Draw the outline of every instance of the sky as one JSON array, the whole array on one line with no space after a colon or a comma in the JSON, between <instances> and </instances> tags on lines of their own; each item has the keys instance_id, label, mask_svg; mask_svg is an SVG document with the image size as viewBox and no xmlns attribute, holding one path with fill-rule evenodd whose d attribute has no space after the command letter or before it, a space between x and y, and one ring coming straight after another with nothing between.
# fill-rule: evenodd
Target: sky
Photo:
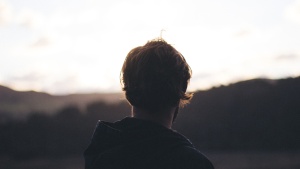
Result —
<instances>
[{"instance_id":1,"label":"sky","mask_svg":"<svg viewBox=\"0 0 300 169\"><path fill-rule=\"evenodd\" d=\"M270 78L274 79L290 77L296 77L300 75L300 0L177 0L112 0L108 1L90 0L25 0L0 0L0 84L10 87L16 90L30 90L46 92L53 94L87 93L94 92L121 92L119 77L121 66L128 52L134 47L144 45L147 41L161 36L183 54L193 71L193 75L188 90L192 91L209 89L214 86L225 85L239 81L256 78Z\"/></svg>"}]
</instances>

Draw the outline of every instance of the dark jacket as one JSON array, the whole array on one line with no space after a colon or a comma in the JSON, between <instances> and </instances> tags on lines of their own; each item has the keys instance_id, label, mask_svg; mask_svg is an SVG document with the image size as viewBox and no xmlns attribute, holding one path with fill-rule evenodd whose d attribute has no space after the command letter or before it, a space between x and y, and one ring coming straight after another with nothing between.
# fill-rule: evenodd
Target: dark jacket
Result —
<instances>
[{"instance_id":1,"label":"dark jacket","mask_svg":"<svg viewBox=\"0 0 300 169\"><path fill-rule=\"evenodd\" d=\"M85 168L88 169L213 169L211 162L197 150L194 147L187 138L178 133L159 124L152 122L128 117L122 120L112 123L99 121L95 130L90 144L84 153L85 161Z\"/></svg>"}]
</instances>

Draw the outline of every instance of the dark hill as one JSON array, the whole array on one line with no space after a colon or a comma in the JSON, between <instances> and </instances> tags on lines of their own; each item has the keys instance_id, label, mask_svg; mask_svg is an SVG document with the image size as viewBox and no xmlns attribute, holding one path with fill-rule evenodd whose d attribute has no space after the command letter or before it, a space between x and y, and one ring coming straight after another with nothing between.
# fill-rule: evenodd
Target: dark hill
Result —
<instances>
[{"instance_id":1,"label":"dark hill","mask_svg":"<svg viewBox=\"0 0 300 169\"><path fill-rule=\"evenodd\" d=\"M300 135L300 77L276 80L257 79L240 82L226 86L223 86L206 91L200 91L196 92L190 105L183 109L175 126L176 128L195 140L198 146L214 148L226 147L227 148L260 148L267 149L272 147L291 148L300 147ZM256 141L259 145L252 144Z\"/></svg>"},{"instance_id":2,"label":"dark hill","mask_svg":"<svg viewBox=\"0 0 300 169\"><path fill-rule=\"evenodd\" d=\"M22 118L26 116L32 112L42 112L46 113L51 114L61 109L66 106L71 105L76 105L83 109L88 103L99 101L103 101L108 103L112 103L117 102L121 100L123 96L119 93L105 93L79 94L64 95L60 96L51 95L46 93L31 91L16 91L6 87L0 85L0 114L18 118Z\"/></svg>"},{"instance_id":3,"label":"dark hill","mask_svg":"<svg viewBox=\"0 0 300 169\"><path fill-rule=\"evenodd\" d=\"M300 77L276 80L260 79L250 80L236 83L225 86L216 87L206 91L197 91L190 105L180 111L179 115L174 124L174 128L188 137L196 146L202 150L218 150L241 151L248 150L253 151L258 150L285 151L300 151ZM64 108L57 111L52 115L33 113L28 116L26 120L5 120L7 113L0 114L0 156L6 155L11 157L22 158L26 158L48 156L54 157L74 155L74 154L81 155L89 142L97 120L114 121L129 115L130 109L127 102L116 102L113 104L108 104L100 99L105 99L118 100L119 94L111 95L105 94L58 96L52 96L44 93L30 92L17 92L1 86L0 91L1 98L0 103L12 106L22 104L29 107L44 108L52 103L54 105L65 104ZM74 104L76 103L86 104L84 111ZM74 105L65 106L73 101Z\"/></svg>"}]
</instances>

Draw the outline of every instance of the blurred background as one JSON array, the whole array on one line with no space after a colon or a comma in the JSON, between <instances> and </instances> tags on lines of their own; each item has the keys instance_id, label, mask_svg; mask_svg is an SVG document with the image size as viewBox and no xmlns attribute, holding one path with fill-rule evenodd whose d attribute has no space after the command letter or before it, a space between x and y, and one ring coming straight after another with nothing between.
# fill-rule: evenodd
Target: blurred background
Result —
<instances>
[{"instance_id":1,"label":"blurred background","mask_svg":"<svg viewBox=\"0 0 300 169\"><path fill-rule=\"evenodd\" d=\"M187 136L215 165L217 169L236 168L242 169L255 168L300 168L300 162L300 47L300 0L267 0L263 1L253 0L210 1L206 0L163 0L143 1L131 0L125 1L115 0L111 1L81 0L48 1L26 0L0 0L0 168L16 169L21 168L84 168L82 153L87 146L97 120L115 121L130 115L130 107L122 94L119 79L120 70L127 53L133 48L144 44L150 40L161 36L183 54L193 70L193 74L188 91L196 93L190 105L183 109L174 125L175 129Z\"/></svg>"}]
</instances>

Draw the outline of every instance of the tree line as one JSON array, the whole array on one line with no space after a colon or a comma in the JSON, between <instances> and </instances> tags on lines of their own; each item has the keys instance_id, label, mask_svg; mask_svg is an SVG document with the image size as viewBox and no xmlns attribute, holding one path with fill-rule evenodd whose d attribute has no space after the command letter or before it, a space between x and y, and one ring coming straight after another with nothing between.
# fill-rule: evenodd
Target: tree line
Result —
<instances>
[{"instance_id":1,"label":"tree line","mask_svg":"<svg viewBox=\"0 0 300 169\"><path fill-rule=\"evenodd\" d=\"M174 129L187 136L199 149L214 150L282 150L287 151L300 149L300 103L300 78L292 78L275 81L270 81L263 79L259 79L242 82L230 85L213 88L207 91L199 91L195 92L192 102L187 106L181 110L174 124ZM99 101L88 104L84 110L80 109L75 105L71 105L64 108L53 115L48 115L41 112L33 112L28 116L26 120L14 120L0 124L0 155L7 155L15 158L54 157L60 156L81 155L89 143L91 137L95 126L98 120L110 121L112 122L123 118L130 115L130 106L126 101L111 104Z\"/></svg>"}]
</instances>

